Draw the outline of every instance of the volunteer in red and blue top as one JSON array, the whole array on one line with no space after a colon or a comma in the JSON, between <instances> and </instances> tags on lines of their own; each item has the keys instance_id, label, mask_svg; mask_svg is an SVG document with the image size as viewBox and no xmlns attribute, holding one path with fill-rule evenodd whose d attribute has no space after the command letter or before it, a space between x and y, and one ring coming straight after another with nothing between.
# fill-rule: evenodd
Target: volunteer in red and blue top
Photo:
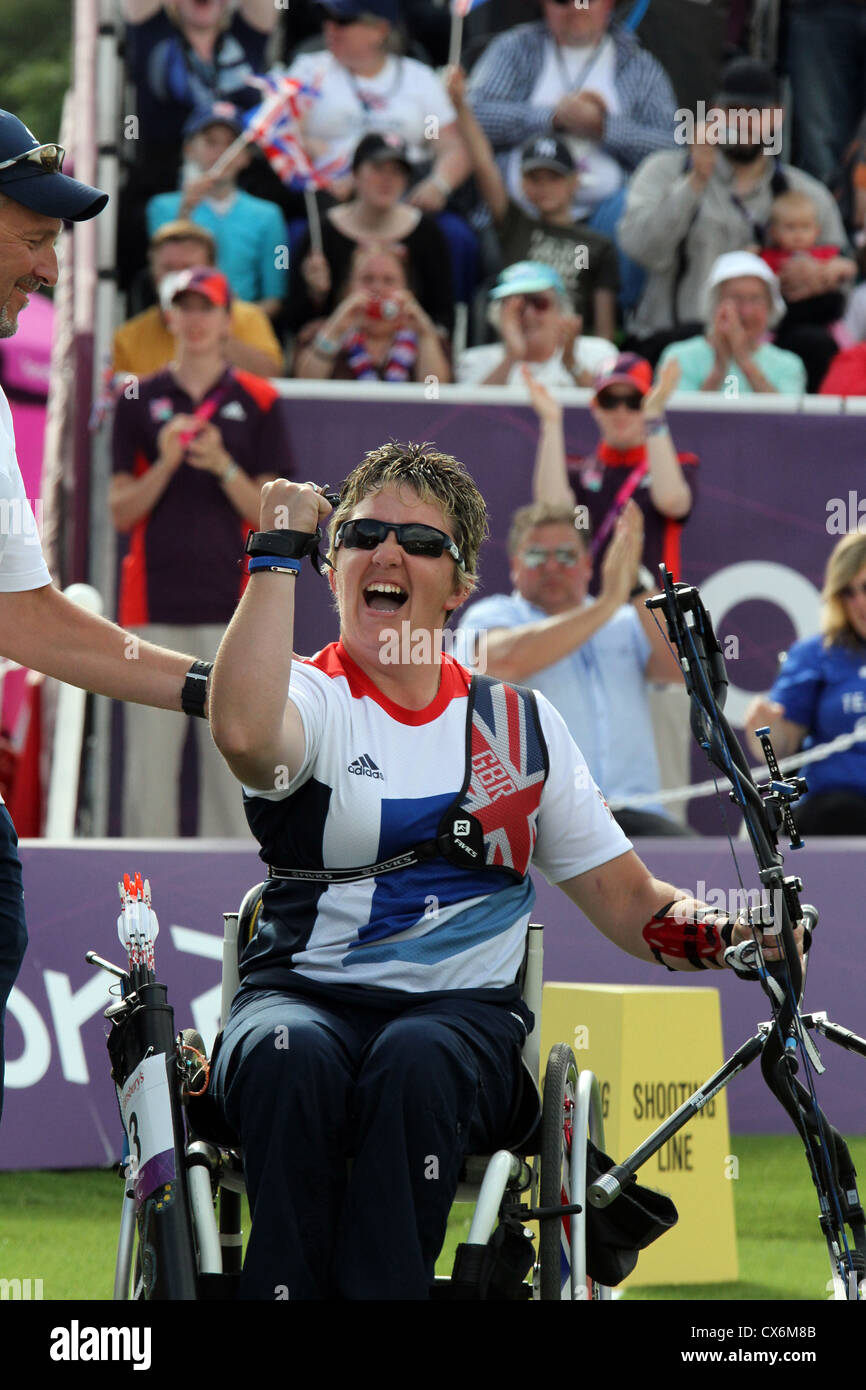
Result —
<instances>
[{"instance_id":1,"label":"volunteer in red and blue top","mask_svg":"<svg viewBox=\"0 0 866 1390\"><path fill-rule=\"evenodd\" d=\"M164 306L176 345L176 358L167 368L139 381L137 394L122 394L117 402L114 426L114 470L109 497L115 528L130 536L119 589L119 621L147 641L187 645L211 659L241 594L243 578L236 564L238 545L257 518L262 484L274 476L268 465L291 470L288 430L278 391L269 381L227 365L231 294L226 276L211 267L182 271L164 288ZM185 730L155 711L137 708L125 711L123 820L126 836L145 837L157 823L165 834L179 833L183 824L180 784ZM197 834L211 838L248 836L240 795L213 745L208 728L202 725L198 742Z\"/></svg>"}]
</instances>

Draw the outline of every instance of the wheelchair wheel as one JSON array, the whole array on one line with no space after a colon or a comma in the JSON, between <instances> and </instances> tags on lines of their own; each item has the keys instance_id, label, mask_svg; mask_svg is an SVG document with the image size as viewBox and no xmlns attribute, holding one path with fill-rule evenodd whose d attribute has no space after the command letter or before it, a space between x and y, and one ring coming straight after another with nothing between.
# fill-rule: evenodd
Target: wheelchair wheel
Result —
<instances>
[{"instance_id":1,"label":"wheelchair wheel","mask_svg":"<svg viewBox=\"0 0 866 1390\"><path fill-rule=\"evenodd\" d=\"M546 1207L571 1204L571 1156L578 1077L577 1065L571 1049L560 1042L552 1047L545 1072L542 1109L542 1129L540 1151L539 1206ZM548 1218L540 1222L539 1249L539 1295L541 1300L572 1300L571 1218L566 1216L559 1220Z\"/></svg>"}]
</instances>

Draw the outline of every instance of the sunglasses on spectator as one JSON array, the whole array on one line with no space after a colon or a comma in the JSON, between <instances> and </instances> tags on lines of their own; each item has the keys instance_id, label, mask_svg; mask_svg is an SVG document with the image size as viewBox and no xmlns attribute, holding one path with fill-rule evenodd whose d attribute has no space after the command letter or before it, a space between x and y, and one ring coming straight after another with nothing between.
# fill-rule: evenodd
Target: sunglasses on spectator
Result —
<instances>
[{"instance_id":1,"label":"sunglasses on spectator","mask_svg":"<svg viewBox=\"0 0 866 1390\"><path fill-rule=\"evenodd\" d=\"M521 296L525 306L543 312L549 310L554 304L554 298L549 295L534 293L529 293Z\"/></svg>"},{"instance_id":2,"label":"sunglasses on spectator","mask_svg":"<svg viewBox=\"0 0 866 1390\"><path fill-rule=\"evenodd\" d=\"M562 546L549 549L539 546L533 546L526 549L521 558L521 562L529 569L539 568L553 557L560 566L571 567L577 564L581 557L581 552L569 546Z\"/></svg>"},{"instance_id":3,"label":"sunglasses on spectator","mask_svg":"<svg viewBox=\"0 0 866 1390\"><path fill-rule=\"evenodd\" d=\"M866 582L861 582L858 584L850 584L843 587L840 592L843 597L847 599L851 599L861 596L866 595Z\"/></svg>"},{"instance_id":4,"label":"sunglasses on spectator","mask_svg":"<svg viewBox=\"0 0 866 1390\"><path fill-rule=\"evenodd\" d=\"M438 559L446 551L462 568L464 561L458 547L446 534L435 528L419 523L395 524L368 518L346 521L338 529L333 543L336 550L341 544L346 548L372 550L385 541L389 533L393 532L398 544L409 555Z\"/></svg>"},{"instance_id":5,"label":"sunglasses on spectator","mask_svg":"<svg viewBox=\"0 0 866 1390\"><path fill-rule=\"evenodd\" d=\"M31 162L38 166L44 172L52 174L60 173L65 155L65 149L57 144L47 144L34 148L0 163L0 171L7 169L23 162Z\"/></svg>"},{"instance_id":6,"label":"sunglasses on spectator","mask_svg":"<svg viewBox=\"0 0 866 1390\"><path fill-rule=\"evenodd\" d=\"M640 411L642 404L642 397L635 393L622 394L602 391L596 398L597 405L604 410L612 410L622 404L630 411L636 412Z\"/></svg>"}]
</instances>

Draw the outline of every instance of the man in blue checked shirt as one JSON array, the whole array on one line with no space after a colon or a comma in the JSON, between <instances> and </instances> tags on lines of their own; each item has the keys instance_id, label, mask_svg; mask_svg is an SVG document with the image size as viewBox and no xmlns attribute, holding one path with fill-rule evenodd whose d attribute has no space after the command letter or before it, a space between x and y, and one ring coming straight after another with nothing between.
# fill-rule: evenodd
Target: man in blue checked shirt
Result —
<instances>
[{"instance_id":1,"label":"man in blue checked shirt","mask_svg":"<svg viewBox=\"0 0 866 1390\"><path fill-rule=\"evenodd\" d=\"M645 51L632 33L611 20L614 0L593 0L581 8L566 0L542 0L542 20L516 27L492 40L473 70L469 89L470 104L500 159L512 198L521 201L519 149L529 138L552 131L567 140L581 173L574 217L612 237L622 211L627 177L648 154L673 147L676 101L670 81L658 61ZM632 302L640 281L631 264L624 266L623 303Z\"/></svg>"}]
</instances>

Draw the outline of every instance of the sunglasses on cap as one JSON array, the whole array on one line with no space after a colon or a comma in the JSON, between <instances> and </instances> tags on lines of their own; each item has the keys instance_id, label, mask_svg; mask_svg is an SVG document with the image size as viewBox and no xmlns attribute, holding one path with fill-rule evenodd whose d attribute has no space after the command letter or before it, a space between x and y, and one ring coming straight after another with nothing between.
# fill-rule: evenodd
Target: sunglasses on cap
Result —
<instances>
[{"instance_id":1,"label":"sunglasses on cap","mask_svg":"<svg viewBox=\"0 0 866 1390\"><path fill-rule=\"evenodd\" d=\"M603 409L608 410L614 409L619 405L624 405L629 411L640 412L643 398L638 394L634 393L621 394L617 392L603 391L596 396L596 404Z\"/></svg>"},{"instance_id":2,"label":"sunglasses on cap","mask_svg":"<svg viewBox=\"0 0 866 1390\"><path fill-rule=\"evenodd\" d=\"M446 534L435 528L421 523L396 524L369 518L361 518L343 523L337 531L334 542L335 549L342 545L346 548L372 550L385 541L389 533L393 532L398 544L408 555L436 558L447 552L462 568L464 560L457 546Z\"/></svg>"},{"instance_id":3,"label":"sunglasses on cap","mask_svg":"<svg viewBox=\"0 0 866 1390\"><path fill-rule=\"evenodd\" d=\"M32 162L45 173L56 174L61 172L63 160L65 156L65 149L57 144L46 144L34 148L0 163L0 171L24 162Z\"/></svg>"},{"instance_id":4,"label":"sunglasses on cap","mask_svg":"<svg viewBox=\"0 0 866 1390\"><path fill-rule=\"evenodd\" d=\"M539 546L530 546L521 557L521 563L530 569L540 568L552 556L560 566L572 567L578 563L581 557L581 553L570 546L560 546L549 549Z\"/></svg>"}]
</instances>

